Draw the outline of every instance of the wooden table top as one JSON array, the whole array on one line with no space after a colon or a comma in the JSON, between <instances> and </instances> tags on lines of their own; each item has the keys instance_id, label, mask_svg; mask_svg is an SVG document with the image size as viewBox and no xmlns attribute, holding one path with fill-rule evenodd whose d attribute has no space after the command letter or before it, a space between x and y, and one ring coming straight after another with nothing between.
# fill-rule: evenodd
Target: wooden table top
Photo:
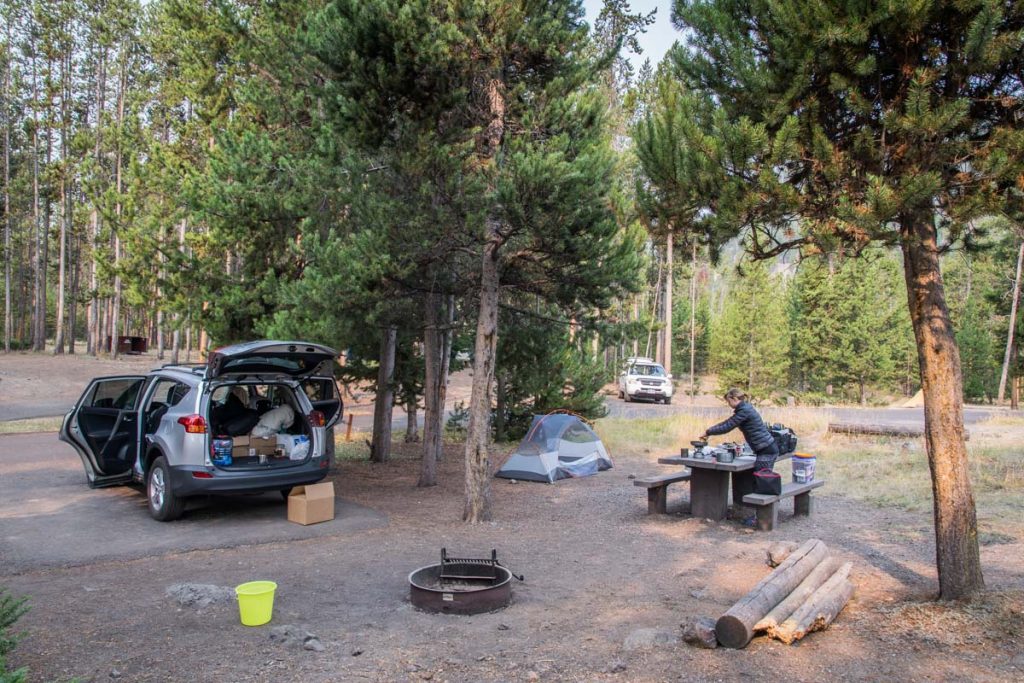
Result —
<instances>
[{"instance_id":1,"label":"wooden table top","mask_svg":"<svg viewBox=\"0 0 1024 683\"><path fill-rule=\"evenodd\" d=\"M739 472L754 469L755 456L738 456L732 462L724 463L716 460L673 455L658 458L658 463L663 464L734 472ZM777 461L789 458L794 454L791 452L778 456Z\"/></svg>"}]
</instances>

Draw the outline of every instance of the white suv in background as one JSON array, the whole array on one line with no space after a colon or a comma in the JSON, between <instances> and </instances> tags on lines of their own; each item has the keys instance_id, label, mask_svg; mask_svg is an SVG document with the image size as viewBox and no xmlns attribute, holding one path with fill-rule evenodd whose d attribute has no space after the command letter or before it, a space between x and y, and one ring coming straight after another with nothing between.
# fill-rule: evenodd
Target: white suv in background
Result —
<instances>
[{"instance_id":1,"label":"white suv in background","mask_svg":"<svg viewBox=\"0 0 1024 683\"><path fill-rule=\"evenodd\" d=\"M627 359L626 369L619 375L619 397L628 402L638 398L660 400L667 404L671 403L673 392L672 376L666 373L662 365L649 358L636 357Z\"/></svg>"}]
</instances>

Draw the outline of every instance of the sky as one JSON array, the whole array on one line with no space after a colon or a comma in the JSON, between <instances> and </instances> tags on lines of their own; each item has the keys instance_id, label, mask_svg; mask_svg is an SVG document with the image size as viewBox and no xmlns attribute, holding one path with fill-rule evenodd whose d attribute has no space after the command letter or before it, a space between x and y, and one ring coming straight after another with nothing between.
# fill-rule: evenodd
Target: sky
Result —
<instances>
[{"instance_id":1,"label":"sky","mask_svg":"<svg viewBox=\"0 0 1024 683\"><path fill-rule=\"evenodd\" d=\"M642 55L627 54L635 70L639 69L645 59L649 58L655 68L667 51L682 35L672 27L670 19L671 11L671 0L633 0L630 5L631 12L636 13L642 12L646 14L653 9L657 9L656 22L648 28L646 33L639 37L639 41L644 51ZM593 26L603 4L603 0L584 0L587 21Z\"/></svg>"}]
</instances>

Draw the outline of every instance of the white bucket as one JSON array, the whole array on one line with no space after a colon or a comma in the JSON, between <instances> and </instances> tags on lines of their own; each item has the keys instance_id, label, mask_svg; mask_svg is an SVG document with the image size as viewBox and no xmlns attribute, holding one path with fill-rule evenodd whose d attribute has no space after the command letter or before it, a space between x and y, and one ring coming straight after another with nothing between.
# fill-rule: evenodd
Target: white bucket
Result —
<instances>
[{"instance_id":1,"label":"white bucket","mask_svg":"<svg viewBox=\"0 0 1024 683\"><path fill-rule=\"evenodd\" d=\"M816 461L816 457L806 454L795 454L792 459L792 472L793 482L798 483L808 483L814 480Z\"/></svg>"}]
</instances>

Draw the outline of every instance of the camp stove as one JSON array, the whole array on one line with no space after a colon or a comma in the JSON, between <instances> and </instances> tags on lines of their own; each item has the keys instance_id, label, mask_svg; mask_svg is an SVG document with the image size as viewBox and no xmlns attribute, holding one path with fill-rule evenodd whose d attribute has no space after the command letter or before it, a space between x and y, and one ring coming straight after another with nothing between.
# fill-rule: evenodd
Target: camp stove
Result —
<instances>
[{"instance_id":1,"label":"camp stove","mask_svg":"<svg viewBox=\"0 0 1024 683\"><path fill-rule=\"evenodd\" d=\"M425 611L460 614L473 614L497 610L507 606L511 598L511 579L525 580L522 575L515 575L497 560L496 550L492 549L490 558L465 558L448 556L446 548L442 548L440 564L420 568L409 575L410 599L414 606Z\"/></svg>"}]
</instances>

